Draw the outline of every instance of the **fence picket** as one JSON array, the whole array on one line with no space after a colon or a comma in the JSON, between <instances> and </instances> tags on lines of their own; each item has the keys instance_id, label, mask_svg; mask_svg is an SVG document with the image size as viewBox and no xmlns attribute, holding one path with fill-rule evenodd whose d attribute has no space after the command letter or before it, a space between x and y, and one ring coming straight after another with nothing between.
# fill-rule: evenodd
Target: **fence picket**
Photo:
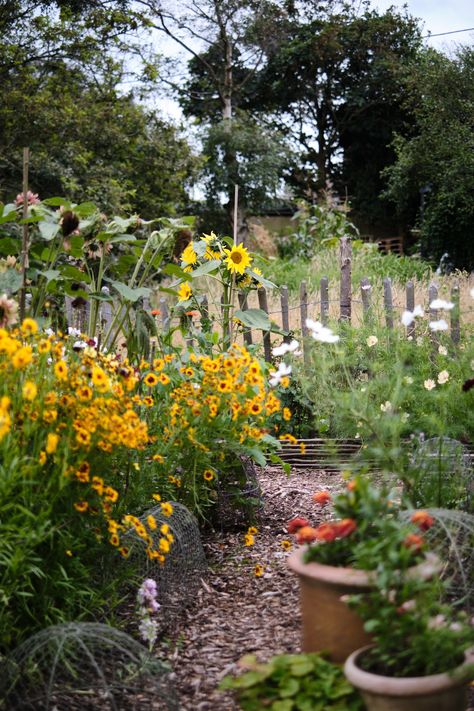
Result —
<instances>
[{"instance_id":1,"label":"fence picket","mask_svg":"<svg viewBox=\"0 0 474 711\"><path fill-rule=\"evenodd\" d=\"M242 311L246 311L248 308L247 295L239 291L238 296L239 306ZM252 336L250 328L247 327L243 329L243 335L244 341L247 346L252 345Z\"/></svg>"},{"instance_id":2,"label":"fence picket","mask_svg":"<svg viewBox=\"0 0 474 711\"><path fill-rule=\"evenodd\" d=\"M372 288L370 281L367 277L363 277L360 282L361 292L361 296L363 308L363 317L364 323L370 323L372 316L371 304Z\"/></svg>"},{"instance_id":3,"label":"fence picket","mask_svg":"<svg viewBox=\"0 0 474 711\"><path fill-rule=\"evenodd\" d=\"M280 292L281 309L282 317L282 326L283 330L288 332L290 331L289 316L289 303L288 288L286 285L282 285ZM289 343L291 339L289 334L286 336L284 336L284 342Z\"/></svg>"},{"instance_id":4,"label":"fence picket","mask_svg":"<svg viewBox=\"0 0 474 711\"><path fill-rule=\"evenodd\" d=\"M413 281L409 280L406 285L406 307L407 311L413 312L415 305L415 294L414 285ZM407 326L407 337L415 337L416 328L414 319L413 322Z\"/></svg>"},{"instance_id":5,"label":"fence picket","mask_svg":"<svg viewBox=\"0 0 474 711\"><path fill-rule=\"evenodd\" d=\"M320 299L321 317L321 321L324 326L327 326L329 315L329 280L327 276L322 276L320 283Z\"/></svg>"},{"instance_id":6,"label":"fence picket","mask_svg":"<svg viewBox=\"0 0 474 711\"><path fill-rule=\"evenodd\" d=\"M263 337L264 355L266 361L271 363L271 341L270 332L268 331L263 333ZM259 307L268 314L269 310L268 307L267 296L265 288L263 286L257 290L258 294Z\"/></svg>"},{"instance_id":7,"label":"fence picket","mask_svg":"<svg viewBox=\"0 0 474 711\"><path fill-rule=\"evenodd\" d=\"M451 312L450 316L451 336L453 343L458 344L460 341L460 299L459 284L453 284L451 291L451 300L455 305Z\"/></svg>"},{"instance_id":8,"label":"fence picket","mask_svg":"<svg viewBox=\"0 0 474 711\"><path fill-rule=\"evenodd\" d=\"M392 283L390 278L386 277L383 281L384 297L384 305L385 313L386 325L389 329L393 329L394 322L393 317L393 304L392 287Z\"/></svg>"},{"instance_id":9,"label":"fence picket","mask_svg":"<svg viewBox=\"0 0 474 711\"><path fill-rule=\"evenodd\" d=\"M341 273L340 290L340 320L350 322L351 318L351 283L352 261L352 244L350 238L346 237L342 237L340 241L340 269Z\"/></svg>"}]
</instances>

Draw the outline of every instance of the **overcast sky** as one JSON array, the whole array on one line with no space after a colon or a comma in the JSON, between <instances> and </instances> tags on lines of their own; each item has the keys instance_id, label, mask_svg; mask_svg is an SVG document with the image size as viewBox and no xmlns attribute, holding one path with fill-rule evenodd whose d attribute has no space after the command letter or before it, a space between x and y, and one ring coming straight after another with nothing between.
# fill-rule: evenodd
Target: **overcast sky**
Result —
<instances>
[{"instance_id":1,"label":"overcast sky","mask_svg":"<svg viewBox=\"0 0 474 711\"><path fill-rule=\"evenodd\" d=\"M401 7L406 4L411 15L420 19L423 23L425 34L435 34L463 30L467 28L474 28L474 0L409 0L405 3L392 0L372 0L372 5L383 11L392 5ZM456 44L472 44L474 40L474 29L468 32L459 32L455 34L427 39L430 45L449 54L455 49Z\"/></svg>"}]
</instances>

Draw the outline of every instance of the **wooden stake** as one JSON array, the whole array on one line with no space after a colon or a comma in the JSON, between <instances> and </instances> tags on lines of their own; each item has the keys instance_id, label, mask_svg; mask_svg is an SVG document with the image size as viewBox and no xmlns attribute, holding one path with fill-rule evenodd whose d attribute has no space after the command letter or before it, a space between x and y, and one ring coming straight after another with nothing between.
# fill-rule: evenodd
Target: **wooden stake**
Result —
<instances>
[{"instance_id":1,"label":"wooden stake","mask_svg":"<svg viewBox=\"0 0 474 711\"><path fill-rule=\"evenodd\" d=\"M267 362L271 362L271 341L270 332L268 331L263 333L264 357ZM268 314L268 305L266 291L264 287L262 287L257 290L258 296L259 306L264 312Z\"/></svg>"},{"instance_id":2,"label":"wooden stake","mask_svg":"<svg viewBox=\"0 0 474 711\"><path fill-rule=\"evenodd\" d=\"M234 244L237 245L238 243L238 208L239 186L235 184L234 189L234 205L233 234Z\"/></svg>"},{"instance_id":3,"label":"wooden stake","mask_svg":"<svg viewBox=\"0 0 474 711\"><path fill-rule=\"evenodd\" d=\"M347 237L342 237L340 240L340 265L341 272L340 295L340 320L351 322L351 282L352 260L352 247L351 240Z\"/></svg>"},{"instance_id":4,"label":"wooden stake","mask_svg":"<svg viewBox=\"0 0 474 711\"><path fill-rule=\"evenodd\" d=\"M320 298L321 302L320 306L321 316L321 321L324 326L327 326L329 317L329 280L327 276L322 276L320 283Z\"/></svg>"},{"instance_id":5,"label":"wooden stake","mask_svg":"<svg viewBox=\"0 0 474 711\"><path fill-rule=\"evenodd\" d=\"M24 319L25 315L26 299L26 271L29 265L28 259L29 239L29 235L28 224L23 224L22 237L21 269L22 281L22 285L20 295L20 322ZM23 211L22 216L25 221L28 216L28 193L29 171L29 147L23 147L23 183L22 187L23 195Z\"/></svg>"},{"instance_id":6,"label":"wooden stake","mask_svg":"<svg viewBox=\"0 0 474 711\"><path fill-rule=\"evenodd\" d=\"M282 326L283 330L289 332L290 328L289 323L289 304L288 287L283 284L280 290L280 294L282 314ZM290 341L290 335L284 337L284 342L289 343Z\"/></svg>"}]
</instances>

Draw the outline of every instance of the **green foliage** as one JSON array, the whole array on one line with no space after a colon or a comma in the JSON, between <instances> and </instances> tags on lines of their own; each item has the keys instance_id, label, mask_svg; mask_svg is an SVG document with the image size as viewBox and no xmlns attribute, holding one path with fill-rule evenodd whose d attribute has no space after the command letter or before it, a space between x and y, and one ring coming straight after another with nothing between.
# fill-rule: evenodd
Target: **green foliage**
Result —
<instances>
[{"instance_id":1,"label":"green foliage","mask_svg":"<svg viewBox=\"0 0 474 711\"><path fill-rule=\"evenodd\" d=\"M292 219L296 221L296 230L290 234L281 235L277 241L279 254L282 259L311 259L319 252L325 248L337 246L341 238L345 236L355 237L358 233L357 229L347 218L348 206L340 205L330 189L325 192L324 202L312 205L304 202L300 203L299 209Z\"/></svg>"},{"instance_id":2,"label":"green foliage","mask_svg":"<svg viewBox=\"0 0 474 711\"><path fill-rule=\"evenodd\" d=\"M422 249L425 255L436 261L447 251L454 267L473 269L474 255L470 238L474 216L472 197L474 175L473 150L474 136L472 118L474 107L474 51L470 48L460 48L454 57L450 58L428 49L407 76L408 105L416 122L416 129L407 137L398 136L394 144L397 160L386 172L388 183L387 195L396 205L399 214L413 226L417 223L421 229ZM420 190L425 190L423 215L417 211L420 205Z\"/></svg>"},{"instance_id":3,"label":"green foliage","mask_svg":"<svg viewBox=\"0 0 474 711\"><path fill-rule=\"evenodd\" d=\"M237 677L225 676L220 685L221 690L235 690L241 708L245 711L260 711L263 707L275 711L362 711L363 707L362 699L345 678L340 668L326 660L320 654L285 654L274 656L265 664L258 663L253 655L244 656L239 664L248 671Z\"/></svg>"}]
</instances>

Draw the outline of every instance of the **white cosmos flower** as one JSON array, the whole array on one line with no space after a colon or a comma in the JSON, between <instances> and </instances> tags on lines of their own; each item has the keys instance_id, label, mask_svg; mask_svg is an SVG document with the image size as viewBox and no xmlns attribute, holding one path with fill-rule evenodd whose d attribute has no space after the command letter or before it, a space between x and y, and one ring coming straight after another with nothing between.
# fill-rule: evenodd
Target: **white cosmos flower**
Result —
<instances>
[{"instance_id":1,"label":"white cosmos flower","mask_svg":"<svg viewBox=\"0 0 474 711\"><path fill-rule=\"evenodd\" d=\"M449 374L447 370L442 370L438 375L438 376L437 380L439 384L445 384L449 379Z\"/></svg>"},{"instance_id":2,"label":"white cosmos flower","mask_svg":"<svg viewBox=\"0 0 474 711\"><path fill-rule=\"evenodd\" d=\"M433 300L430 304L430 309L437 310L439 309L444 310L450 310L454 308L454 303L443 300L444 299L437 299Z\"/></svg>"},{"instance_id":3,"label":"white cosmos flower","mask_svg":"<svg viewBox=\"0 0 474 711\"><path fill-rule=\"evenodd\" d=\"M448 352L446 347L441 345L438 348L439 355L440 354L446 356Z\"/></svg>"},{"instance_id":4,"label":"white cosmos flower","mask_svg":"<svg viewBox=\"0 0 474 711\"><path fill-rule=\"evenodd\" d=\"M424 385L425 389L429 390L429 391L435 388L436 386L436 385L435 381L431 379L428 379L424 381Z\"/></svg>"},{"instance_id":5,"label":"white cosmos flower","mask_svg":"<svg viewBox=\"0 0 474 711\"><path fill-rule=\"evenodd\" d=\"M403 312L401 319L402 324L407 327L412 324L416 317L423 317L424 313L423 309L420 305L416 305L412 311L407 310Z\"/></svg>"},{"instance_id":6,"label":"white cosmos flower","mask_svg":"<svg viewBox=\"0 0 474 711\"><path fill-rule=\"evenodd\" d=\"M371 336L369 336L366 341L368 347L372 347L376 345L378 343L378 339L377 336L373 335Z\"/></svg>"},{"instance_id":7,"label":"white cosmos flower","mask_svg":"<svg viewBox=\"0 0 474 711\"><path fill-rule=\"evenodd\" d=\"M299 343L294 338L289 344L284 342L279 346L274 347L272 350L272 354L275 356L282 356L288 353L296 352L299 347Z\"/></svg>"},{"instance_id":8,"label":"white cosmos flower","mask_svg":"<svg viewBox=\"0 0 474 711\"><path fill-rule=\"evenodd\" d=\"M447 322L443 319L441 319L437 321L433 321L429 322L429 326L432 331L443 331L448 330L448 326Z\"/></svg>"},{"instance_id":9,"label":"white cosmos flower","mask_svg":"<svg viewBox=\"0 0 474 711\"><path fill-rule=\"evenodd\" d=\"M316 340L322 342L331 343L335 343L340 340L339 336L333 333L332 330L322 324L318 321L314 321L308 318L306 321L306 325L308 329L310 329L312 337Z\"/></svg>"},{"instance_id":10,"label":"white cosmos flower","mask_svg":"<svg viewBox=\"0 0 474 711\"><path fill-rule=\"evenodd\" d=\"M279 384L282 378L290 375L292 371L291 366L281 362L279 366L277 371L270 371L270 376L269 383L271 386L275 386Z\"/></svg>"}]
</instances>

